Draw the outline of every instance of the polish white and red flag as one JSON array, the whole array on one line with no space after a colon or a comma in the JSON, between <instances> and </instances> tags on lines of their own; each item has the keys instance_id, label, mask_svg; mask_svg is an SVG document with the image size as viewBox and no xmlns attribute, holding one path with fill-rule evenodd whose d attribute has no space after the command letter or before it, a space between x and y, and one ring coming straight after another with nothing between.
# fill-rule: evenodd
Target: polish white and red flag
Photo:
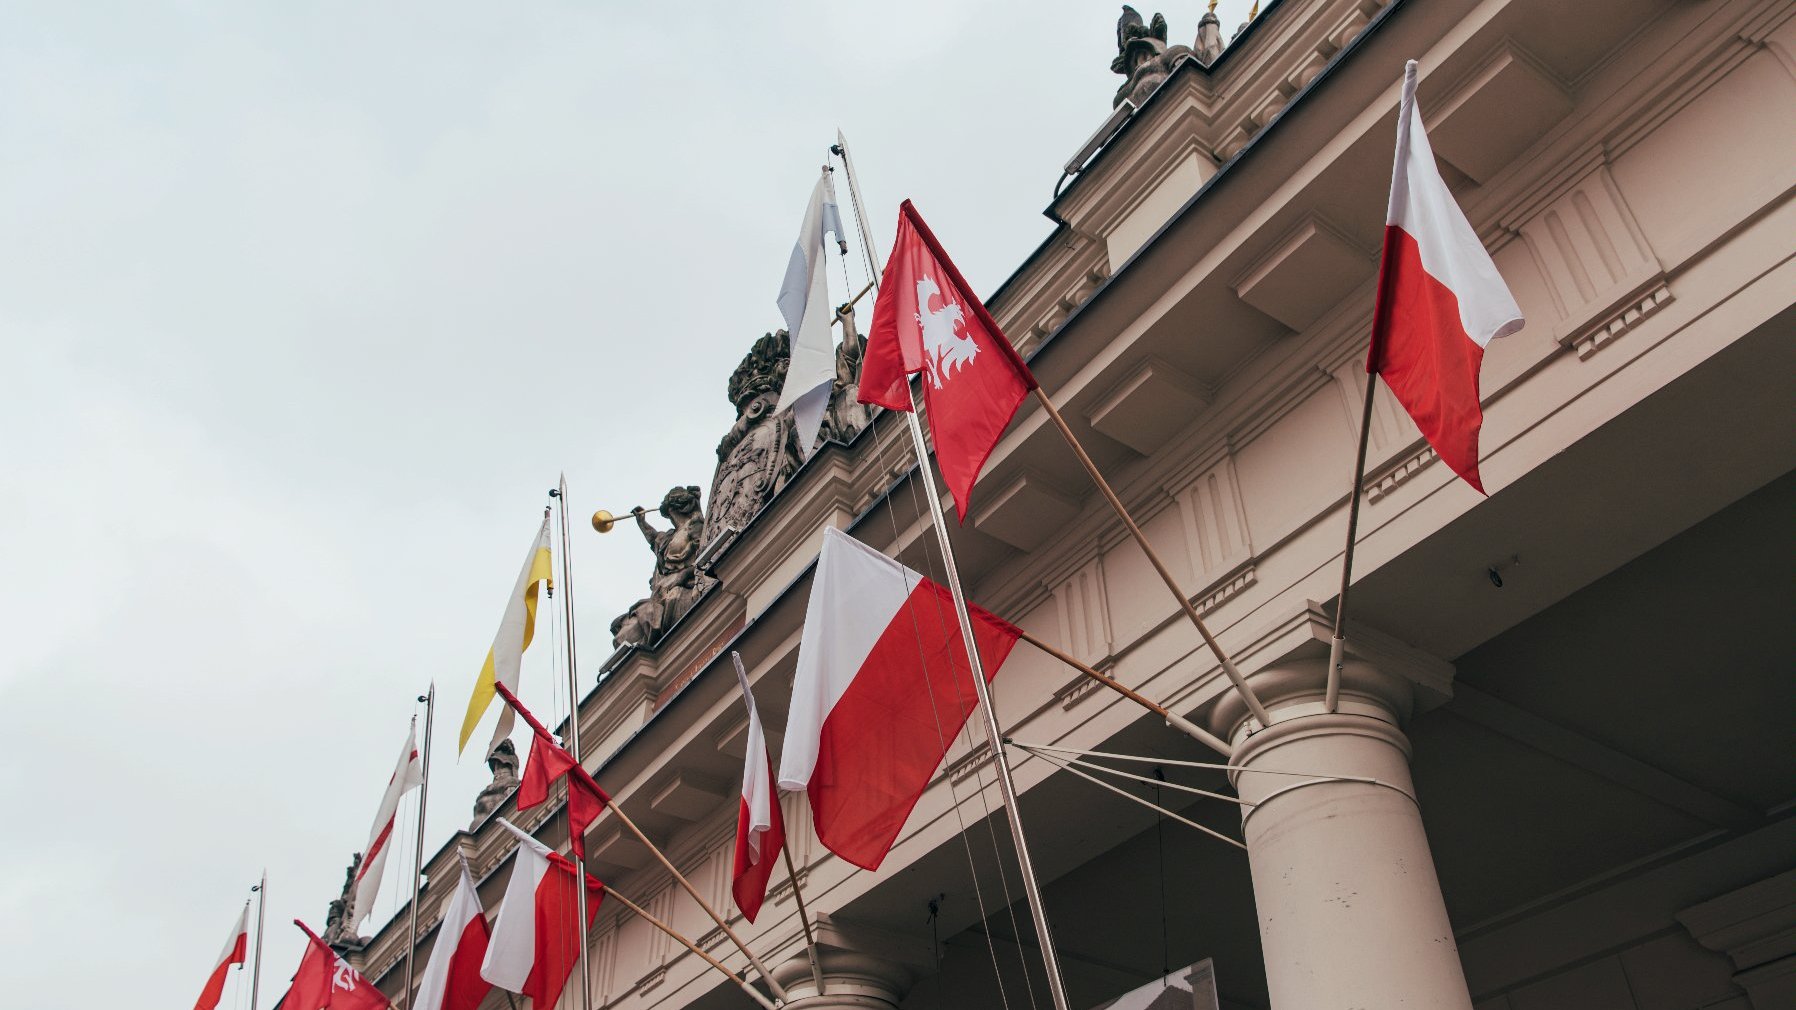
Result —
<instances>
[{"instance_id":1,"label":"polish white and red flag","mask_svg":"<svg viewBox=\"0 0 1796 1010\"><path fill-rule=\"evenodd\" d=\"M281 1010L387 1010L391 1006L385 995L300 921L296 919L295 923L308 937L307 949L287 993L278 1004Z\"/></svg>"},{"instance_id":2,"label":"polish white and red flag","mask_svg":"<svg viewBox=\"0 0 1796 1010\"><path fill-rule=\"evenodd\" d=\"M214 1010L220 1000L229 969L233 965L241 965L245 963L247 951L247 915L250 905L246 902L223 950L210 973L199 997L194 1006L194 1010Z\"/></svg>"},{"instance_id":3,"label":"polish white and red flag","mask_svg":"<svg viewBox=\"0 0 1796 1010\"><path fill-rule=\"evenodd\" d=\"M877 870L978 699L949 590L832 527L826 530L807 608L779 774L780 787L809 794L817 837L833 852L863 869ZM995 675L1021 634L1015 627L980 608L968 606L987 681Z\"/></svg>"},{"instance_id":4,"label":"polish white and red flag","mask_svg":"<svg viewBox=\"0 0 1796 1010\"><path fill-rule=\"evenodd\" d=\"M908 376L920 372L938 466L954 500L959 519L964 523L972 489L985 463L1022 402L1037 385L1028 368L942 248L910 201L903 202L894 249L885 267L864 354L857 399L901 412L912 410Z\"/></svg>"},{"instance_id":5,"label":"polish white and red flag","mask_svg":"<svg viewBox=\"0 0 1796 1010\"><path fill-rule=\"evenodd\" d=\"M1415 99L1417 64L1411 60L1406 67L1398 120L1397 140L1368 370L1381 376L1444 462L1482 494L1484 490L1478 468L1482 418L1479 375L1484 350L1492 339L1519 331L1525 323L1521 312L1495 265L1440 175Z\"/></svg>"},{"instance_id":6,"label":"polish white and red flag","mask_svg":"<svg viewBox=\"0 0 1796 1010\"><path fill-rule=\"evenodd\" d=\"M574 863L500 817L495 820L519 840L511 875L480 968L481 977L494 986L532 998L534 1008L553 1008L577 962L586 931L577 924L577 900ZM583 873L587 890L587 929L596 916L604 891L602 883Z\"/></svg>"},{"instance_id":7,"label":"polish white and red flag","mask_svg":"<svg viewBox=\"0 0 1796 1010\"><path fill-rule=\"evenodd\" d=\"M748 921L754 922L764 901L768 882L785 843L785 830L772 765L756 703L740 655L732 650L731 657L748 710L744 769L733 862L732 893L736 904Z\"/></svg>"},{"instance_id":8,"label":"polish white and red flag","mask_svg":"<svg viewBox=\"0 0 1796 1010\"><path fill-rule=\"evenodd\" d=\"M383 875L384 865L393 839L399 802L405 793L420 786L423 780L420 756L416 743L415 717L396 766L383 795L355 880L353 915L355 923L360 923L373 912L375 901Z\"/></svg>"},{"instance_id":9,"label":"polish white and red flag","mask_svg":"<svg viewBox=\"0 0 1796 1010\"><path fill-rule=\"evenodd\" d=\"M567 783L566 807L569 823L570 847L576 859L584 859L584 837L590 826L610 803L610 798L579 762L556 742L545 726L529 711L503 683L496 683L495 692L531 727L534 737L526 767L515 794L515 805L519 812L548 801L551 784L565 776Z\"/></svg>"},{"instance_id":10,"label":"polish white and red flag","mask_svg":"<svg viewBox=\"0 0 1796 1010\"><path fill-rule=\"evenodd\" d=\"M429 960L422 976L412 1010L476 1010L492 987L479 973L488 947L490 932L472 876L463 864L456 892L450 900L438 929Z\"/></svg>"}]
</instances>

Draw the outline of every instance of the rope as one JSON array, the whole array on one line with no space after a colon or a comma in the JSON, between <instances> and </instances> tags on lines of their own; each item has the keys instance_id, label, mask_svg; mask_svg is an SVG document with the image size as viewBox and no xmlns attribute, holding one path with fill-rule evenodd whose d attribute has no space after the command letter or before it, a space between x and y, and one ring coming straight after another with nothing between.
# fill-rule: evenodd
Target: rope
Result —
<instances>
[{"instance_id":1,"label":"rope","mask_svg":"<svg viewBox=\"0 0 1796 1010\"><path fill-rule=\"evenodd\" d=\"M1135 803L1157 811L1173 819L1235 847L1246 850L1246 845L1215 830L1174 812L1165 810L1149 801L1102 780L1067 763L1047 753L1036 753L1036 756L1063 770L1071 773Z\"/></svg>"}]
</instances>

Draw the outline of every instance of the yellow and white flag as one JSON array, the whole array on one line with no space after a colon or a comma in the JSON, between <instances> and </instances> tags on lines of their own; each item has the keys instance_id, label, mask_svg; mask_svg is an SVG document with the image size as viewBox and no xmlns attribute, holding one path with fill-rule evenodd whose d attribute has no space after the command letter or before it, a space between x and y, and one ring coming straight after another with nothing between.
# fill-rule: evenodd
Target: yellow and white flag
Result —
<instances>
[{"instance_id":1,"label":"yellow and white flag","mask_svg":"<svg viewBox=\"0 0 1796 1010\"><path fill-rule=\"evenodd\" d=\"M545 516L540 530L531 547L507 604L500 627L477 680L460 733L458 753L464 750L477 725L496 696L494 682L502 682L515 693L518 688L522 654L533 640L539 583L552 583L552 563L549 542L549 519ZM513 727L514 717L510 707L503 704L491 745L509 736Z\"/></svg>"}]
</instances>

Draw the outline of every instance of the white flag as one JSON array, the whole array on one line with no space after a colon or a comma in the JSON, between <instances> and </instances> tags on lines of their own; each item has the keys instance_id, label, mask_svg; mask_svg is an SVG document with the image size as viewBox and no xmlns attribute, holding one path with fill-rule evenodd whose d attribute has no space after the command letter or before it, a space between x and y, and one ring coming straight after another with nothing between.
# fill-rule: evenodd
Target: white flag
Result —
<instances>
[{"instance_id":1,"label":"white flag","mask_svg":"<svg viewBox=\"0 0 1796 1010\"><path fill-rule=\"evenodd\" d=\"M801 456L808 457L821 425L835 377L835 350L826 273L825 251L826 233L833 233L843 242L843 232L829 170L825 167L813 191L777 300L789 334L790 357L788 370L778 403L779 409L792 409Z\"/></svg>"}]
</instances>

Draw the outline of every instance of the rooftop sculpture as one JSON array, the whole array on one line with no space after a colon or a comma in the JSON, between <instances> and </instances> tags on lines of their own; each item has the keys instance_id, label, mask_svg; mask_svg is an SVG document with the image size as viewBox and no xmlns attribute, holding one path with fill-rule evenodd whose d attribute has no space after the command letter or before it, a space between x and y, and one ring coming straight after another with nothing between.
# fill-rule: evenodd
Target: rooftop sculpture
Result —
<instances>
[{"instance_id":1,"label":"rooftop sculpture","mask_svg":"<svg viewBox=\"0 0 1796 1010\"><path fill-rule=\"evenodd\" d=\"M1111 65L1112 71L1127 77L1113 99L1113 107L1119 106L1126 100L1140 107L1168 76L1181 59L1196 56L1188 46L1167 44L1167 24L1163 14L1156 13L1147 24L1131 5L1124 5L1116 28L1118 52Z\"/></svg>"},{"instance_id":2,"label":"rooftop sculpture","mask_svg":"<svg viewBox=\"0 0 1796 1010\"><path fill-rule=\"evenodd\" d=\"M658 513L673 524L670 530L660 530L647 520L645 510L639 508L632 514L656 559L650 582L650 594L612 622L611 628L615 646L649 647L670 628L701 598L713 581L699 572L695 561L706 534L707 522L701 508L698 486L677 486L666 492Z\"/></svg>"}]
</instances>

